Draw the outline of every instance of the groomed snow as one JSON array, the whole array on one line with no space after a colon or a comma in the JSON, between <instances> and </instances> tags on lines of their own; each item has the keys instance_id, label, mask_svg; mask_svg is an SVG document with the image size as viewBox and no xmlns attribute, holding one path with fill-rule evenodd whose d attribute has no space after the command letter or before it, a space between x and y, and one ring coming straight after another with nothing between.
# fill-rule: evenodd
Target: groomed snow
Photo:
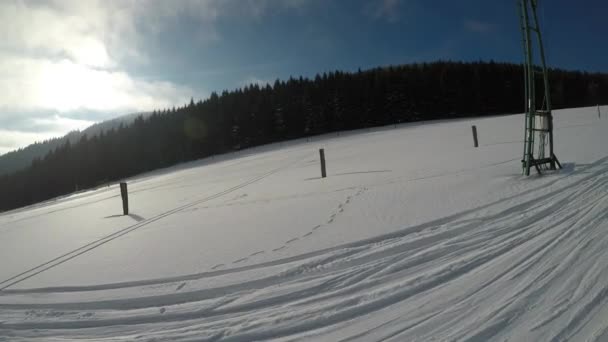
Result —
<instances>
[{"instance_id":1,"label":"groomed snow","mask_svg":"<svg viewBox=\"0 0 608 342\"><path fill-rule=\"evenodd\" d=\"M419 123L335 134L271 145L181 165L129 179L131 216L123 216L118 187L114 185L76 194L0 215L0 340L121 340L194 341L313 340L336 341L489 341L608 340L608 107L603 107L601 120L595 107L555 111L556 154L565 168L558 172L526 178L520 175L523 132L523 115ZM329 176L321 180L317 149L325 148ZM471 125L478 127L480 148L472 148Z\"/></svg>"}]
</instances>

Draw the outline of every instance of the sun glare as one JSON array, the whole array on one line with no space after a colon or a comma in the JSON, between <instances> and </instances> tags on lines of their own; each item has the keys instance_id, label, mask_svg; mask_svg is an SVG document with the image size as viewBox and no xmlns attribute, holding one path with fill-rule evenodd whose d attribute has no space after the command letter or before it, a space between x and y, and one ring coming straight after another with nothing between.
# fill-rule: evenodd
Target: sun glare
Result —
<instances>
[{"instance_id":1,"label":"sun glare","mask_svg":"<svg viewBox=\"0 0 608 342\"><path fill-rule=\"evenodd\" d=\"M60 111L66 111L84 108L99 110L112 110L124 106L128 101L126 94L121 94L117 89L125 87L120 87L123 78L120 74L109 71L96 69L67 60L47 64L43 69L40 76L39 87L40 102L47 107L54 108Z\"/></svg>"}]
</instances>

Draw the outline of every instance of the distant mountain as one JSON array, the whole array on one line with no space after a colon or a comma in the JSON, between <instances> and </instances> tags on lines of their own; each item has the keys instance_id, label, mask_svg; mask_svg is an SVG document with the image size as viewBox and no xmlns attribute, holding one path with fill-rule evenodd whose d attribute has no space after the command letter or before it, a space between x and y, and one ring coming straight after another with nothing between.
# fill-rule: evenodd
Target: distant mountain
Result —
<instances>
[{"instance_id":1,"label":"distant mountain","mask_svg":"<svg viewBox=\"0 0 608 342\"><path fill-rule=\"evenodd\" d=\"M85 135L91 137L99 135L103 132L118 128L121 124L125 126L129 125L139 116L147 117L152 113L131 113L109 120L94 124L82 131L71 131L64 136L43 141L44 142L37 142L26 147L5 154L0 156L0 175L8 174L26 168L31 165L32 161L37 158L42 158L51 151L64 144L69 140L71 143L75 143Z\"/></svg>"},{"instance_id":2,"label":"distant mountain","mask_svg":"<svg viewBox=\"0 0 608 342\"><path fill-rule=\"evenodd\" d=\"M145 119L153 113L147 112L141 112L139 113L134 113L128 114L115 118L98 123L93 124L81 132L75 132L79 135L72 137L69 132L66 136L70 139L71 143L75 142L75 139L80 139L83 135L87 135L89 138L100 134L105 131L118 128L122 124L123 126L127 126L134 122L137 117L141 116Z\"/></svg>"}]
</instances>

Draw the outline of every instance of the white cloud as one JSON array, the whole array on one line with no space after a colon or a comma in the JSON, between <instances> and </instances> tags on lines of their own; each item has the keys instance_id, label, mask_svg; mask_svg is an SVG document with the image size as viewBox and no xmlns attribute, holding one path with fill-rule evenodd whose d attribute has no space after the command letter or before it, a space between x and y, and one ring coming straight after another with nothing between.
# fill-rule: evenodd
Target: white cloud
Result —
<instances>
[{"instance_id":1,"label":"white cloud","mask_svg":"<svg viewBox=\"0 0 608 342\"><path fill-rule=\"evenodd\" d=\"M374 0L368 4L364 11L370 16L375 19L380 19L385 20L391 23L394 23L400 20L399 7L401 6L402 0Z\"/></svg>"},{"instance_id":2,"label":"white cloud","mask_svg":"<svg viewBox=\"0 0 608 342\"><path fill-rule=\"evenodd\" d=\"M490 32L493 28L491 24L476 20L466 20L464 23L464 27L469 31L477 33L486 33Z\"/></svg>"},{"instance_id":3,"label":"white cloud","mask_svg":"<svg viewBox=\"0 0 608 342\"><path fill-rule=\"evenodd\" d=\"M126 17L119 15L114 16L110 8L102 6L100 1L77 1L69 2L51 1L47 3L19 1L5 1L0 3L0 34L4 38L0 40L0 50L6 50L27 55L37 54L51 58L63 57L68 58L80 64L98 67L111 67L116 62L109 56L107 41L116 40L117 37L129 38L125 29Z\"/></svg>"},{"instance_id":4,"label":"white cloud","mask_svg":"<svg viewBox=\"0 0 608 342\"><path fill-rule=\"evenodd\" d=\"M28 120L30 127L38 126L44 128L42 132L28 132L0 129L0 155L26 146L34 142L39 141L39 142L53 138L62 136L71 131L78 130L82 130L94 123L92 121L71 119L56 114L51 117L45 118L33 118Z\"/></svg>"},{"instance_id":5,"label":"white cloud","mask_svg":"<svg viewBox=\"0 0 608 342\"><path fill-rule=\"evenodd\" d=\"M12 127L10 134L6 127L0 127L5 143L0 143L0 153L6 150L7 146L21 146L23 141L41 140L69 130L72 126L59 118L69 116L71 111L105 113L115 116L129 112L171 107L185 103L192 97L204 96L205 92L166 81L152 81L136 76L126 67L154 62L154 56L147 55L146 44L173 25L179 25L184 18L194 21L197 32L191 33L197 43L206 44L222 39L216 28L219 17L228 16L257 19L273 10L298 9L311 0L285 0L279 3L271 0L184 0L178 1L156 0L0 0L0 122ZM23 125L37 123L20 118L21 130L8 122L18 114L29 115L36 113L59 113L58 117L47 117L64 128L51 132L29 133Z\"/></svg>"},{"instance_id":6,"label":"white cloud","mask_svg":"<svg viewBox=\"0 0 608 342\"><path fill-rule=\"evenodd\" d=\"M11 151L15 150L21 147L24 147L32 143L38 141L42 141L54 137L53 133L36 133L26 132L12 131L4 130L0 129L0 155L4 154Z\"/></svg>"},{"instance_id":7,"label":"white cloud","mask_svg":"<svg viewBox=\"0 0 608 342\"><path fill-rule=\"evenodd\" d=\"M5 111L29 111L33 109L42 109L64 111L78 109L103 110L109 111L144 110L177 104L193 95L191 89L166 82L151 82L140 80L121 67L125 59L145 60L145 54L138 49L141 38L135 27L136 18L149 8L139 1L65 0L54 0L46 2L14 1L0 2L0 78L0 115ZM162 15L170 15L168 6L163 10L156 11ZM163 1L152 4L168 4Z\"/></svg>"},{"instance_id":8,"label":"white cloud","mask_svg":"<svg viewBox=\"0 0 608 342\"><path fill-rule=\"evenodd\" d=\"M51 117L47 118L35 118L31 119L33 125L37 125L46 127L46 131L51 134L62 135L68 132L78 130L82 130L90 126L95 122L87 120L81 120L63 117L57 114L56 114Z\"/></svg>"},{"instance_id":9,"label":"white cloud","mask_svg":"<svg viewBox=\"0 0 608 342\"><path fill-rule=\"evenodd\" d=\"M256 18L260 18L267 13L272 10L280 10L285 9L290 10L303 8L311 0L282 0L278 1L274 0L238 0L234 2L244 13L240 14L247 14L251 15ZM230 1L222 1L226 4Z\"/></svg>"},{"instance_id":10,"label":"white cloud","mask_svg":"<svg viewBox=\"0 0 608 342\"><path fill-rule=\"evenodd\" d=\"M203 95L185 87L167 82L151 82L139 79L124 68L125 63L135 64L151 60L142 47L149 36L162 32L165 26L177 23L185 16L196 19L200 32L191 33L200 41L213 41L221 38L214 28L214 24L220 15L259 16L274 8L283 9L300 8L310 0L286 0L277 5L276 1L262 0L186 0L176 1L154 0L127 0L117 1L95 0L57 0L39 1L10 0L0 2L0 116L5 111L41 109L64 111L78 109L104 110L108 111L141 110L175 105L192 96Z\"/></svg>"},{"instance_id":11,"label":"white cloud","mask_svg":"<svg viewBox=\"0 0 608 342\"><path fill-rule=\"evenodd\" d=\"M75 121L66 118L70 111L87 112L104 112L114 116L130 112L164 108L185 103L190 97L203 95L185 86L162 81L146 81L132 74L123 66L127 63L136 63L149 60L141 47L146 35L152 30L136 26L139 18L147 19L148 11L156 11L158 16L172 17L171 8L166 1L156 1L145 4L138 0L120 1L88 0L60 0L38 1L9 0L0 2L0 121L9 126L0 127L1 136L0 153L22 146L27 142L47 139L87 125L93 121ZM196 14L203 20L213 20L216 14L211 11L203 10L202 14ZM143 22L152 27L160 27L163 21L159 17L159 21ZM26 120L24 115L36 115L38 119ZM193 10L182 6L177 6L172 2L173 7L183 10ZM19 121L8 122L17 116ZM60 113L49 118L49 113ZM204 0L201 4L212 3ZM38 130L44 126L47 130Z\"/></svg>"},{"instance_id":12,"label":"white cloud","mask_svg":"<svg viewBox=\"0 0 608 342\"><path fill-rule=\"evenodd\" d=\"M52 110L63 112L77 110L86 110L116 112L141 111L167 107L183 103L193 95L194 90L167 82L137 80L124 71L96 69L86 65L79 64L67 59L57 61L41 58L12 57L0 61L0 110L13 111Z\"/></svg>"}]
</instances>

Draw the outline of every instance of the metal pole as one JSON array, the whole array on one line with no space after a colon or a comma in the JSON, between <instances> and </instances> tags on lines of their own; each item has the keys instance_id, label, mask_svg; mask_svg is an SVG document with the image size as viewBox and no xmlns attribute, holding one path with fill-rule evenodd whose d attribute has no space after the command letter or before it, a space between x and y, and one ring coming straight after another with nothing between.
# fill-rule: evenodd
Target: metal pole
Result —
<instances>
[{"instance_id":1,"label":"metal pole","mask_svg":"<svg viewBox=\"0 0 608 342\"><path fill-rule=\"evenodd\" d=\"M551 93L550 88L544 48L540 29L540 25L537 14L537 0L532 0L531 4L533 8L533 16L535 24L535 30L538 41L543 78L545 102L544 102L547 113L546 119L549 121L549 157L551 158L550 165L550 169L555 170L553 139L553 123L551 99Z\"/></svg>"},{"instance_id":2,"label":"metal pole","mask_svg":"<svg viewBox=\"0 0 608 342\"><path fill-rule=\"evenodd\" d=\"M524 53L524 60L527 55L527 41L525 32L524 28L523 3L521 0L519 2L518 10L520 21L522 36L522 42ZM528 102L528 81L527 65L525 59L522 65L522 69L524 72L524 115L527 116ZM527 150L528 130L528 121L526 116L525 122L524 137L524 143L522 165L522 169L526 167L523 164Z\"/></svg>"},{"instance_id":3,"label":"metal pole","mask_svg":"<svg viewBox=\"0 0 608 342\"><path fill-rule=\"evenodd\" d=\"M528 177L531 165L531 157L533 152L534 136L534 112L536 107L534 100L535 89L534 74L532 59L532 46L529 28L528 3L527 0L521 0L522 14L522 22L524 30L526 62L524 67L525 69L527 85L527 108L526 112L527 118L526 117L528 132L526 149L524 159L524 174Z\"/></svg>"}]
</instances>

